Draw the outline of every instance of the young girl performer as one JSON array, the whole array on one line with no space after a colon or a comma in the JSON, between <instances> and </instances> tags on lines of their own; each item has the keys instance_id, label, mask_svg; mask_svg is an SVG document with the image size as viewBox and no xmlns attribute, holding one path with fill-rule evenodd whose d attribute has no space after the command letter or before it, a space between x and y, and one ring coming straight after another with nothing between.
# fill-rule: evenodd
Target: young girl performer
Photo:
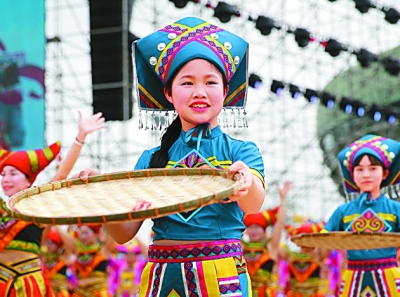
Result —
<instances>
[{"instance_id":1,"label":"young girl performer","mask_svg":"<svg viewBox=\"0 0 400 297\"><path fill-rule=\"evenodd\" d=\"M147 256L147 248L138 239L135 238L125 244L116 246L116 250L115 255L110 258L109 269L109 289L112 295L116 297L136 297L139 289L140 280L142 272L147 262L147 257L143 254L145 251Z\"/></svg>"},{"instance_id":2,"label":"young girl performer","mask_svg":"<svg viewBox=\"0 0 400 297\"><path fill-rule=\"evenodd\" d=\"M274 266L278 259L278 254L281 236L284 229L286 217L286 195L290 188L290 183L286 182L283 186L278 187L281 202L279 207L270 210L266 210L256 214L249 214L244 217L244 223L246 227L246 232L249 237L249 242L242 241L243 247L243 253L246 260L248 270L251 280L253 293L253 297L272 297L276 295L274 288L275 286L272 274ZM273 233L271 238L267 238L266 227L274 225Z\"/></svg>"},{"instance_id":3,"label":"young girl performer","mask_svg":"<svg viewBox=\"0 0 400 297\"><path fill-rule=\"evenodd\" d=\"M64 239L69 234L59 228L54 228L49 231L45 240L40 254L43 262L43 269L46 276L50 281L54 293L56 297L69 297L70 293L68 289L70 287L68 283L70 281L69 276L69 271L70 259L69 259L71 247L68 247L68 240L66 240L67 245L65 244Z\"/></svg>"},{"instance_id":4,"label":"young girl performer","mask_svg":"<svg viewBox=\"0 0 400 297\"><path fill-rule=\"evenodd\" d=\"M143 152L134 169L174 167L199 167L204 166L227 169L230 176L238 172L243 175L244 184L240 191L229 197L227 203L209 205L190 212L176 214L153 220L154 241L149 250L149 262L143 272L139 296L218 296L227 294L247 296L251 295L250 283L240 241L244 230L243 217L245 213L255 213L260 210L265 196L263 161L258 149L254 143L234 139L223 133L218 124L218 116L224 106L232 109L244 106L247 88L247 57L248 43L239 37L219 27L197 18L189 17L175 22L138 41L135 45L134 56L136 67L141 108L155 111L175 109L178 115L165 132L161 140L161 146ZM111 236L118 242L123 243L134 237L141 225L140 221L112 224L106 224L106 228ZM84 181L88 174L96 174L94 170L88 169L79 174Z\"/></svg>"},{"instance_id":5,"label":"young girl performer","mask_svg":"<svg viewBox=\"0 0 400 297\"><path fill-rule=\"evenodd\" d=\"M39 249L41 244L43 228L28 222L11 219L6 212L5 203L3 203L3 209L1 210L0 239L0 296L54 296L53 292L47 278L45 278L41 270L42 266L39 256ZM38 174L54 160L60 151L60 143L58 142L46 148L33 151L24 151L12 152L4 150L0 148L0 159L1 185L6 195L11 196L22 190L29 188L36 178Z\"/></svg>"},{"instance_id":6,"label":"young girl performer","mask_svg":"<svg viewBox=\"0 0 400 297\"><path fill-rule=\"evenodd\" d=\"M381 193L381 186L396 185L399 181L399 165L400 143L391 139L373 135L366 135L341 151L338 155L345 188L347 193L360 192L359 197L337 208L325 226L323 232L338 231L367 232L400 232L400 203L390 199ZM348 267L343 276L340 296L378 296L382 297L399 296L400 292L400 273L396 264L396 248L387 248L383 249L363 250L347 250Z\"/></svg>"},{"instance_id":7,"label":"young girl performer","mask_svg":"<svg viewBox=\"0 0 400 297\"><path fill-rule=\"evenodd\" d=\"M39 250L42 240L42 233L45 236L44 229L34 224L14 219L9 217L6 211L5 203L3 201L0 212L0 296L54 296L53 292L47 278L41 273L41 262L39 258ZM7 196L11 196L22 190L29 188L35 180L38 174L54 160L60 151L60 143L57 142L43 149L13 152L5 150L0 147L0 162L1 184L3 191ZM87 134L101 127L102 120L96 115L89 119L79 120L79 132L78 136L82 137L81 142ZM64 162L64 168L71 168L76 160L80 150L80 144L73 144L79 148L71 147L77 154L69 154ZM65 178L68 172L64 171L56 178Z\"/></svg>"},{"instance_id":8,"label":"young girl performer","mask_svg":"<svg viewBox=\"0 0 400 297\"><path fill-rule=\"evenodd\" d=\"M78 235L78 239L76 240L70 237L75 243L75 247L73 251L76 255L76 260L73 265L74 271L77 278L77 286L74 291L73 297L84 297L89 296L106 297L110 297L111 295L108 289L108 259L115 247L115 243L108 235L106 239L102 239L103 236L100 224L89 224L85 225L79 226Z\"/></svg>"},{"instance_id":9,"label":"young girl performer","mask_svg":"<svg viewBox=\"0 0 400 297\"><path fill-rule=\"evenodd\" d=\"M321 267L323 259L318 250L313 250L310 254L292 251L288 248L281 252L282 258L288 262L288 270L289 275L287 276L282 275L283 278L288 278L288 289L286 293L288 297L324 297L324 295L321 291ZM300 234L306 234L319 233L322 229L324 224L311 222L306 222L296 228L287 224L286 228L289 236Z\"/></svg>"}]
</instances>

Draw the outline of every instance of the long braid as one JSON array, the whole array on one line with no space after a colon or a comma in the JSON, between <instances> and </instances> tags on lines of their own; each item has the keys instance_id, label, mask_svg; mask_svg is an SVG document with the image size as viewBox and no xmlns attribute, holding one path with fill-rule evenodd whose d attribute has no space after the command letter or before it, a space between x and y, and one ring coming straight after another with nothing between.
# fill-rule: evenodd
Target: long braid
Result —
<instances>
[{"instance_id":1,"label":"long braid","mask_svg":"<svg viewBox=\"0 0 400 297\"><path fill-rule=\"evenodd\" d=\"M169 160L169 156L168 154L169 150L178 138L180 134L182 127L181 122L179 116L177 116L164 133L161 139L161 148L155 152L153 154L151 158L149 168L165 168Z\"/></svg>"}]
</instances>

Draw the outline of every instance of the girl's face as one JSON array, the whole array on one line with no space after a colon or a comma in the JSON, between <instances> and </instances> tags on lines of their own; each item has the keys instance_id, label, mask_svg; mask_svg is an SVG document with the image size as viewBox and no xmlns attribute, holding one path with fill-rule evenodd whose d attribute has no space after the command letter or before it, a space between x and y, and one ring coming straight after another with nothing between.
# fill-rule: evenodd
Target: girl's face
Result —
<instances>
[{"instance_id":1,"label":"girl's face","mask_svg":"<svg viewBox=\"0 0 400 297\"><path fill-rule=\"evenodd\" d=\"M46 239L48 240L44 240L46 241L44 242L48 252L51 253L56 253L58 251L59 247L58 245L51 240L50 239Z\"/></svg>"},{"instance_id":2,"label":"girl's face","mask_svg":"<svg viewBox=\"0 0 400 297\"><path fill-rule=\"evenodd\" d=\"M372 194L376 193L380 193L380 186L382 182L388 175L388 171L383 169L382 165L376 165L372 164L368 156L364 155L361 159L358 165L355 166L353 172L353 177L356 184L359 188L361 193L365 192L369 192Z\"/></svg>"},{"instance_id":3,"label":"girl's face","mask_svg":"<svg viewBox=\"0 0 400 297\"><path fill-rule=\"evenodd\" d=\"M92 229L87 226L81 226L79 229L79 238L81 242L85 245L91 245L97 243L97 238L96 234Z\"/></svg>"},{"instance_id":4,"label":"girl's face","mask_svg":"<svg viewBox=\"0 0 400 297\"><path fill-rule=\"evenodd\" d=\"M266 239L266 235L265 231L261 226L254 224L251 225L247 227L247 233L251 242L260 242Z\"/></svg>"},{"instance_id":5,"label":"girl's face","mask_svg":"<svg viewBox=\"0 0 400 297\"><path fill-rule=\"evenodd\" d=\"M12 166L6 165L8 166L4 166L3 170L1 172L1 185L5 194L10 197L18 192L26 189L30 187L32 185L31 184L25 175L20 171L14 167Z\"/></svg>"},{"instance_id":6,"label":"girl's face","mask_svg":"<svg viewBox=\"0 0 400 297\"><path fill-rule=\"evenodd\" d=\"M182 125L182 129L186 131L200 124L208 123L213 127L218 125L217 118L223 106L224 100L229 88L224 86L223 78L221 72L211 63L202 59L194 59L185 64L178 72L173 80L170 91L164 90L165 96L174 106L181 119Z\"/></svg>"}]
</instances>

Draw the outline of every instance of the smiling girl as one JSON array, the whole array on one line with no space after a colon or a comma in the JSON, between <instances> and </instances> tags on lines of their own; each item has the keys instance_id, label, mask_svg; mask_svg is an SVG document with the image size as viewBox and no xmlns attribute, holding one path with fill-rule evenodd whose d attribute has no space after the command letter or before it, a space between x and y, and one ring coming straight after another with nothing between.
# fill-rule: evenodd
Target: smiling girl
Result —
<instances>
[{"instance_id":1,"label":"smiling girl","mask_svg":"<svg viewBox=\"0 0 400 297\"><path fill-rule=\"evenodd\" d=\"M367 135L358 140L340 152L338 157L346 191L350 193L359 192L359 196L350 202L338 207L329 220L322 232L339 231L366 232L400 232L400 203L390 199L381 193L381 187L398 183L400 143L391 139L373 135ZM363 250L347 250L348 267L343 276L340 297L367 296L378 296L382 297L399 296L400 292L400 272L396 265L396 248L387 248L383 249Z\"/></svg>"},{"instance_id":2,"label":"smiling girl","mask_svg":"<svg viewBox=\"0 0 400 297\"><path fill-rule=\"evenodd\" d=\"M243 218L245 213L254 213L260 210L265 196L263 160L255 143L233 139L223 132L218 124L218 116L223 108L237 109L244 107L247 88L247 59L248 43L241 38L219 27L197 18L189 17L175 22L139 40L134 47L135 68L137 72L138 88L141 109L151 111L161 111L176 110L178 115L168 127L162 137L160 146L144 151L134 169L161 168L198 168L204 166L228 170L230 177L239 172L243 175L243 187L236 193L230 196L227 203L213 204L188 212L180 213L153 220L154 242L149 248L149 262L143 272L139 296L247 296L251 296L250 282L242 252L241 237L244 230ZM128 222L104 225L108 232L119 243L127 242L135 235L143 222ZM96 171L88 169L80 173L82 180Z\"/></svg>"},{"instance_id":3,"label":"smiling girl","mask_svg":"<svg viewBox=\"0 0 400 297\"><path fill-rule=\"evenodd\" d=\"M47 277L45 277L41 269L42 264L39 258L39 248L49 229L31 223L13 219L7 214L4 201L0 199L0 296L22 297L31 296L55 296ZM39 173L47 167L56 157L60 151L60 143L56 142L48 147L35 150L11 152L0 147L0 162L1 184L4 194L10 197L21 191L31 187ZM79 113L79 132L75 142L52 180L57 180L66 178L78 157L85 138L88 133L103 127L104 118L99 113L86 120Z\"/></svg>"}]
</instances>

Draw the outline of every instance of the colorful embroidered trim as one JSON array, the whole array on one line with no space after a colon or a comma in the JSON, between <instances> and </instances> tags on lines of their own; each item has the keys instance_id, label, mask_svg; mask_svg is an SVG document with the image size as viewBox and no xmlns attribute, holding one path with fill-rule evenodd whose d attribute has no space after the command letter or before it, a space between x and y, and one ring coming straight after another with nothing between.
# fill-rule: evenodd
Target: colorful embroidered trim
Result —
<instances>
[{"instance_id":1,"label":"colorful embroidered trim","mask_svg":"<svg viewBox=\"0 0 400 297\"><path fill-rule=\"evenodd\" d=\"M41 263L40 259L38 257L24 260L14 263L0 263L0 283L2 282L6 282L17 277L40 271L41 271Z\"/></svg>"},{"instance_id":2,"label":"colorful embroidered trim","mask_svg":"<svg viewBox=\"0 0 400 297\"><path fill-rule=\"evenodd\" d=\"M31 252L37 254L39 254L39 246L35 243L22 241L20 240L12 240L5 248L5 250L17 250Z\"/></svg>"},{"instance_id":3,"label":"colorful embroidered trim","mask_svg":"<svg viewBox=\"0 0 400 297\"><path fill-rule=\"evenodd\" d=\"M169 71L169 67L172 63L172 61L180 50L187 44L193 42L198 42L211 49L219 58L225 69L227 81L229 82L236 70L235 64L233 63L233 59L228 50L216 40L208 35L214 33L224 31L224 30L207 22L206 22L193 28L180 28L178 24L170 25L159 31L177 33L180 34L171 42L167 45L161 54L155 67L155 71L163 82L166 83Z\"/></svg>"},{"instance_id":4,"label":"colorful embroidered trim","mask_svg":"<svg viewBox=\"0 0 400 297\"><path fill-rule=\"evenodd\" d=\"M370 260L356 261L352 260L348 260L348 265L347 269L349 270L362 271L370 271L380 269L392 268L397 266L396 259L394 258L387 258L389 259Z\"/></svg>"},{"instance_id":5,"label":"colorful embroidered trim","mask_svg":"<svg viewBox=\"0 0 400 297\"><path fill-rule=\"evenodd\" d=\"M199 243L175 246L166 246L150 245L148 255L150 262L162 263L167 262L183 262L200 261L224 258L238 256L242 256L242 246L239 240L223 240L223 241Z\"/></svg>"}]
</instances>

